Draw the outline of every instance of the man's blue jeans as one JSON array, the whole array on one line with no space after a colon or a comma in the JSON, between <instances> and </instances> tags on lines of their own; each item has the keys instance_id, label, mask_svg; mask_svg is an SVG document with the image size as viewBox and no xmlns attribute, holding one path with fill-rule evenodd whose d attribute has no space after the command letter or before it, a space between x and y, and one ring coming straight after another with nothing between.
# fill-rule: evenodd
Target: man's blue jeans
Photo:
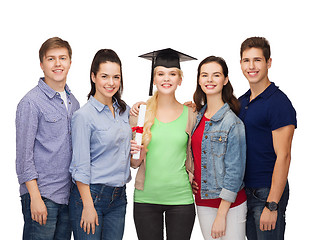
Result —
<instances>
[{"instance_id":1,"label":"man's blue jeans","mask_svg":"<svg viewBox=\"0 0 313 240\"><path fill-rule=\"evenodd\" d=\"M22 209L24 217L23 240L71 240L71 230L70 226L68 205L58 204L46 198L42 198L46 206L48 214L47 221L45 225L41 225L35 221L32 220L31 215L30 202L31 204L30 196L28 193L21 196Z\"/></svg>"},{"instance_id":2,"label":"man's blue jeans","mask_svg":"<svg viewBox=\"0 0 313 240\"><path fill-rule=\"evenodd\" d=\"M80 194L76 185L74 185L71 193L69 206L70 210L70 215L71 223L73 230L75 240L121 240L123 237L125 221L126 207L127 203L126 194L126 186L122 187L111 187L101 184L91 184L90 187L91 194L98 217L99 226L96 225L95 234L90 233L88 235L80 226L81 217L83 208L82 201Z\"/></svg>"},{"instance_id":3,"label":"man's blue jeans","mask_svg":"<svg viewBox=\"0 0 313 240\"><path fill-rule=\"evenodd\" d=\"M246 233L248 240L284 240L285 224L286 226L285 218L285 214L288 201L289 197L289 186L287 181L287 183L279 203L277 220L275 229L270 231L260 231L260 218L263 210L265 206L265 203L269 194L270 188L259 188L261 189L246 188L247 202L248 211L247 216L246 229Z\"/></svg>"}]
</instances>

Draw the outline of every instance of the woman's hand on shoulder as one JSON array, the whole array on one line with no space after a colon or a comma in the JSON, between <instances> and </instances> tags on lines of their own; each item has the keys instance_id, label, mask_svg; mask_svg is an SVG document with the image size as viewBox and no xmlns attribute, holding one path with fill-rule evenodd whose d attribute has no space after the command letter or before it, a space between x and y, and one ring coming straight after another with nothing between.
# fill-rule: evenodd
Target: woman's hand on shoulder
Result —
<instances>
[{"instance_id":1,"label":"woman's hand on shoulder","mask_svg":"<svg viewBox=\"0 0 313 240\"><path fill-rule=\"evenodd\" d=\"M188 101L184 103L185 106L190 107L194 110L195 113L196 111L196 104L195 103L191 101Z\"/></svg>"},{"instance_id":2,"label":"woman's hand on shoulder","mask_svg":"<svg viewBox=\"0 0 313 240\"><path fill-rule=\"evenodd\" d=\"M146 102L141 101L136 103L135 103L130 110L130 115L133 116L138 116L139 112L140 105L144 104L145 106L146 104Z\"/></svg>"}]
</instances>

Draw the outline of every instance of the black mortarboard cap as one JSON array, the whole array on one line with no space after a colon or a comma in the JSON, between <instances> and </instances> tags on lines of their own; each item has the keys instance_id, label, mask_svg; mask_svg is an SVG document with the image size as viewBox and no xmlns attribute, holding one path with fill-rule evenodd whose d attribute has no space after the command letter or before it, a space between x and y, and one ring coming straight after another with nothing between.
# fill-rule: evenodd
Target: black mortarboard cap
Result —
<instances>
[{"instance_id":1,"label":"black mortarboard cap","mask_svg":"<svg viewBox=\"0 0 313 240\"><path fill-rule=\"evenodd\" d=\"M168 49L164 49L156 51L155 51L145 54L138 56L152 61L152 68L150 86L149 92L149 96L152 96L153 86L153 76L154 68L158 66L162 66L168 68L176 67L176 68L180 69L180 62L192 60L198 60L195 58L190 56L172 49L170 48L166 48Z\"/></svg>"}]
</instances>

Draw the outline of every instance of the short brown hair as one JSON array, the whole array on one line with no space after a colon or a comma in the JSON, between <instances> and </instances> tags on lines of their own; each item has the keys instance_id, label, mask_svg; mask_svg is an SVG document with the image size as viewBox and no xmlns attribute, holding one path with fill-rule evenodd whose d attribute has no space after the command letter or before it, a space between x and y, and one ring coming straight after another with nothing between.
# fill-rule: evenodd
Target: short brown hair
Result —
<instances>
[{"instance_id":1,"label":"short brown hair","mask_svg":"<svg viewBox=\"0 0 313 240\"><path fill-rule=\"evenodd\" d=\"M263 37L250 37L252 38L247 38L241 45L240 52L240 56L242 59L242 55L245 50L252 48L257 48L262 49L266 62L268 61L271 55L270 46L270 45L267 39Z\"/></svg>"},{"instance_id":2,"label":"short brown hair","mask_svg":"<svg viewBox=\"0 0 313 240\"><path fill-rule=\"evenodd\" d=\"M43 61L43 59L47 51L54 48L67 48L70 59L71 59L72 55L72 50L68 42L58 37L54 37L46 40L42 45L39 51L39 57L41 64Z\"/></svg>"}]
</instances>

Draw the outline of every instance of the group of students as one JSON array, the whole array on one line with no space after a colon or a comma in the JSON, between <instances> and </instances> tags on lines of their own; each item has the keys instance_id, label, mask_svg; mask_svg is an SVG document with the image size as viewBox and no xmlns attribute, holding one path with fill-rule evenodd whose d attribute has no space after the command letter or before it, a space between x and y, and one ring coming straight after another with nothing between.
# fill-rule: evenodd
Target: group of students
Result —
<instances>
[{"instance_id":1,"label":"group of students","mask_svg":"<svg viewBox=\"0 0 313 240\"><path fill-rule=\"evenodd\" d=\"M91 64L90 77L91 88L87 102L81 109L78 102L66 84L67 75L71 65L71 46L65 41L55 36L43 43L39 51L40 65L45 76L39 79L38 85L26 94L18 105L16 116L16 169L18 177L24 222L23 239L70 239L72 230L75 239L123 239L127 201L126 185L131 179L130 167L138 168L135 181L134 202L134 219L138 240L162 240L165 224L167 240L190 239L197 211L202 233L204 239L257 239L284 239L285 223L285 213L289 195L289 188L287 179L291 156L291 145L294 131L297 126L296 113L289 99L268 77L268 70L271 66L270 46L267 40L261 37L248 38L242 43L240 51L242 72L249 82L250 90L238 99L234 96L226 62L223 58L214 56L207 57L199 64L194 102L195 108L179 103L175 96L175 91L182 83L183 74L179 62L196 59L172 49L164 49L140 56L152 61L150 96L154 85L157 90L147 102L145 121L142 131L142 145L138 145L133 139L133 128L138 130L137 117L141 102L130 108L121 98L123 87L122 64L118 56L112 49L102 49L97 52ZM133 159L131 155L140 152L140 159Z\"/></svg>"}]
</instances>

